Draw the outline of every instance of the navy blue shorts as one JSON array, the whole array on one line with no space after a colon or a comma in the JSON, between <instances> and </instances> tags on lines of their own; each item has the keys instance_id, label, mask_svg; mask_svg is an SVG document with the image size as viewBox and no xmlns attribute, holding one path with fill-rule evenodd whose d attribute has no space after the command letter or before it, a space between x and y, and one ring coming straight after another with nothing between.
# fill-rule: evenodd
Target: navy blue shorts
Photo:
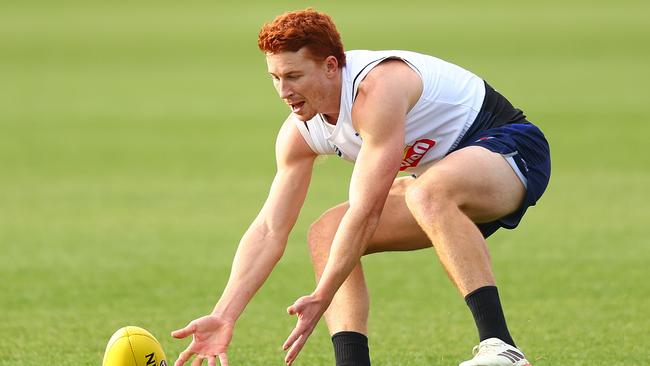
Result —
<instances>
[{"instance_id":1,"label":"navy blue shorts","mask_svg":"<svg viewBox=\"0 0 650 366\"><path fill-rule=\"evenodd\" d=\"M520 177L525 182L526 188L525 198L519 209L515 212L492 222L476 224L486 238L501 227L512 229L517 226L528 208L535 205L547 187L549 180L551 167L549 145L540 129L526 120L524 123L513 123L478 131L471 135L464 137L454 151L470 146L480 146L506 157Z\"/></svg>"}]
</instances>

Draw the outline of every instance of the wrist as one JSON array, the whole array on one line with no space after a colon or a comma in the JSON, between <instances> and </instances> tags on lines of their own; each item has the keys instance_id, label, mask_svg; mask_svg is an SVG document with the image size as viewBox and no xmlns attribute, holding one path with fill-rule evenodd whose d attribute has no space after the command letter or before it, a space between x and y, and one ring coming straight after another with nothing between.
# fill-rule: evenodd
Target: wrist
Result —
<instances>
[{"instance_id":1,"label":"wrist","mask_svg":"<svg viewBox=\"0 0 650 366\"><path fill-rule=\"evenodd\" d=\"M234 324L237 320L239 316L233 312L228 310L228 309L229 308L220 306L220 304L217 304L214 308L210 314L210 315L218 317L224 321Z\"/></svg>"},{"instance_id":2,"label":"wrist","mask_svg":"<svg viewBox=\"0 0 650 366\"><path fill-rule=\"evenodd\" d=\"M332 257L330 256L327 264L320 278L312 295L328 303L332 301L339 288L348 276L350 272L343 274L347 271L343 268L346 264L340 263L346 260L346 258L341 258L341 262L330 263Z\"/></svg>"},{"instance_id":3,"label":"wrist","mask_svg":"<svg viewBox=\"0 0 650 366\"><path fill-rule=\"evenodd\" d=\"M326 286L321 286L320 282L314 291L313 291L311 295L315 300L319 302L328 304L332 301L335 294L335 292L329 291L327 290Z\"/></svg>"}]
</instances>

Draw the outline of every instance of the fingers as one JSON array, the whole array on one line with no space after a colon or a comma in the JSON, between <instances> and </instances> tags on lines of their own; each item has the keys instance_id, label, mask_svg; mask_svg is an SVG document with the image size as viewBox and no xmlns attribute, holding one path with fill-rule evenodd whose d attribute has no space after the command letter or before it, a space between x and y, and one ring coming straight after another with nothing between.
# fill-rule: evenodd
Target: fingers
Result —
<instances>
[{"instance_id":1,"label":"fingers","mask_svg":"<svg viewBox=\"0 0 650 366\"><path fill-rule=\"evenodd\" d=\"M287 313L290 315L294 315L298 314L303 310L303 306L299 305L299 300L292 305L287 308Z\"/></svg>"},{"instance_id":2,"label":"fingers","mask_svg":"<svg viewBox=\"0 0 650 366\"><path fill-rule=\"evenodd\" d=\"M283 350L286 350L285 351L291 347L297 339L301 336L304 331L303 327L302 327L300 321L284 343L283 346Z\"/></svg>"},{"instance_id":3,"label":"fingers","mask_svg":"<svg viewBox=\"0 0 650 366\"><path fill-rule=\"evenodd\" d=\"M306 341L307 337L303 335L300 335L300 336L296 341L291 347L289 351L285 357L285 362L287 365L291 365L294 361L303 347Z\"/></svg>"},{"instance_id":4,"label":"fingers","mask_svg":"<svg viewBox=\"0 0 650 366\"><path fill-rule=\"evenodd\" d=\"M207 356L208 362L208 366L216 366L216 356L209 356L208 358Z\"/></svg>"},{"instance_id":5,"label":"fingers","mask_svg":"<svg viewBox=\"0 0 650 366\"><path fill-rule=\"evenodd\" d=\"M180 339L186 337L191 334L193 334L196 328L194 322L190 322L187 326L181 329L171 332L172 337ZM193 354L190 350L190 346L187 349L180 353L178 359L175 361L174 366L183 366ZM194 362L191 364L194 365Z\"/></svg>"},{"instance_id":6,"label":"fingers","mask_svg":"<svg viewBox=\"0 0 650 366\"><path fill-rule=\"evenodd\" d=\"M290 315L294 315L298 312L296 312L295 305L294 305L287 307L287 313Z\"/></svg>"},{"instance_id":7,"label":"fingers","mask_svg":"<svg viewBox=\"0 0 650 366\"><path fill-rule=\"evenodd\" d=\"M203 360L203 356L197 355L192 362L191 366L201 366Z\"/></svg>"},{"instance_id":8,"label":"fingers","mask_svg":"<svg viewBox=\"0 0 650 366\"><path fill-rule=\"evenodd\" d=\"M217 356L208 356L197 354L193 360L190 366L201 366L204 359L208 359L208 366L217 366L216 361L218 356L221 366L228 366L228 359L226 353L222 353ZM184 351L179 356L178 360L175 362L174 366L181 366L192 356L192 352Z\"/></svg>"},{"instance_id":9,"label":"fingers","mask_svg":"<svg viewBox=\"0 0 650 366\"><path fill-rule=\"evenodd\" d=\"M192 366L194 366L201 365L203 359L207 359L208 361L208 366L217 366L216 361L218 357L221 366L228 366L228 359L226 353L222 353L217 356L213 356L197 355L192 364Z\"/></svg>"},{"instance_id":10,"label":"fingers","mask_svg":"<svg viewBox=\"0 0 650 366\"><path fill-rule=\"evenodd\" d=\"M302 297L297 300L292 305L287 308L287 312L289 315L293 315L301 313L304 309L305 305L304 302L303 297Z\"/></svg>"},{"instance_id":11,"label":"fingers","mask_svg":"<svg viewBox=\"0 0 650 366\"><path fill-rule=\"evenodd\" d=\"M193 320L185 327L178 330L176 330L171 333L172 337L180 339L187 337L189 335L193 334L196 330L196 324Z\"/></svg>"},{"instance_id":12,"label":"fingers","mask_svg":"<svg viewBox=\"0 0 650 366\"><path fill-rule=\"evenodd\" d=\"M228 360L227 355L226 353L222 353L218 355L221 365L222 366L228 366Z\"/></svg>"},{"instance_id":13,"label":"fingers","mask_svg":"<svg viewBox=\"0 0 650 366\"><path fill-rule=\"evenodd\" d=\"M189 349L186 349L186 350L180 353L178 359L175 361L174 366L181 366L191 357L192 353Z\"/></svg>"},{"instance_id":14,"label":"fingers","mask_svg":"<svg viewBox=\"0 0 650 366\"><path fill-rule=\"evenodd\" d=\"M289 350L285 358L285 362L287 365L291 365L297 357L299 353L304 346L311 332L307 326L303 322L299 321L296 327L285 342L283 346L284 350Z\"/></svg>"},{"instance_id":15,"label":"fingers","mask_svg":"<svg viewBox=\"0 0 650 366\"><path fill-rule=\"evenodd\" d=\"M217 356L196 355L190 366L201 366L204 359L208 359L208 366L217 366L216 361L218 356L221 366L228 366L228 359L226 353L222 353ZM190 356L188 356L181 362L185 362ZM175 366L179 365L177 359ZM181 360L180 356L178 360Z\"/></svg>"}]
</instances>

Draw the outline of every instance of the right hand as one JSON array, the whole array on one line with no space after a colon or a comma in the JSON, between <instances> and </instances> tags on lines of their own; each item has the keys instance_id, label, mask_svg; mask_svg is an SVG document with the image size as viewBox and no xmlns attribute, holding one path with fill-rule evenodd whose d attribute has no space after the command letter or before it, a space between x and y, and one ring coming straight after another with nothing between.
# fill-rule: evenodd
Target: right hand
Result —
<instances>
[{"instance_id":1,"label":"right hand","mask_svg":"<svg viewBox=\"0 0 650 366\"><path fill-rule=\"evenodd\" d=\"M208 360L208 366L216 366L216 358L219 358L221 366L228 366L228 361L226 351L233 335L234 323L225 320L221 317L217 315L209 315L191 321L186 327L172 332L172 337L180 339L192 335L193 339L189 346L180 354L174 365L175 366L183 366L193 355L197 355L195 359L192 363L192 366L201 366L203 358Z\"/></svg>"}]
</instances>

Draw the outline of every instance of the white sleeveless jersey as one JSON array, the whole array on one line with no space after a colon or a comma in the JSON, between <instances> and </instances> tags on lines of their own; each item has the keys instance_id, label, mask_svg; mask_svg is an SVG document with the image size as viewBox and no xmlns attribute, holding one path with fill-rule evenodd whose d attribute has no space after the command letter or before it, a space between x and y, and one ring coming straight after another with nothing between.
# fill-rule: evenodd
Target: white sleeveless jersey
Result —
<instances>
[{"instance_id":1,"label":"white sleeveless jersey","mask_svg":"<svg viewBox=\"0 0 650 366\"><path fill-rule=\"evenodd\" d=\"M423 90L419 100L406 116L405 130L404 153L401 170L418 175L435 162L441 159L458 144L463 135L469 128L480 110L485 94L485 87L482 79L470 72L460 67L431 56L407 51L374 51L357 50L346 52L346 65L342 70L342 84L339 116L336 125L330 124L319 114L305 123L294 116L295 123L303 137L314 152L322 155L333 154L352 162L356 161L363 141L351 122L352 108L360 83L373 68L386 59L401 59L413 69L422 78Z\"/></svg>"}]
</instances>

